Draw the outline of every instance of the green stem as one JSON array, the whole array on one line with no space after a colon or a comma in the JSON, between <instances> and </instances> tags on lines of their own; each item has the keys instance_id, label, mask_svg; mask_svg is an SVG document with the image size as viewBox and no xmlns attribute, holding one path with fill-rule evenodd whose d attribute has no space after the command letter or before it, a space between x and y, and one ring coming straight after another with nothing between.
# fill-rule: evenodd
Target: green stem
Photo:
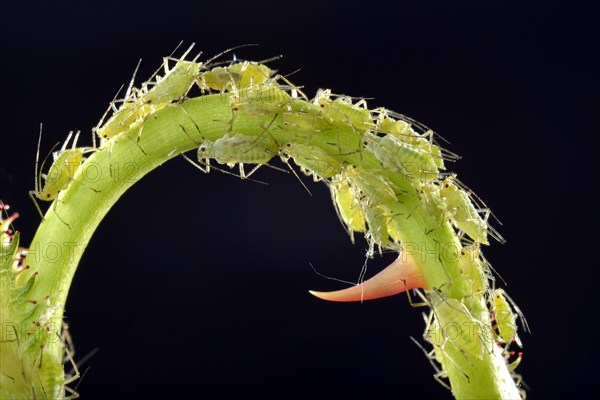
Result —
<instances>
[{"instance_id":1,"label":"green stem","mask_svg":"<svg viewBox=\"0 0 600 400\"><path fill-rule=\"evenodd\" d=\"M73 181L62 194L61 201L50 207L36 233L25 261L31 268L19 276L17 285L25 283L35 272L39 273L28 294L29 299L43 299L49 295L53 305L60 304L48 324L56 334L60 329L64 308L72 280L82 255L94 232L104 217L124 192L145 175L168 160L198 146L181 128L200 141L200 136L190 118L202 129L202 137L215 140L227 133L228 125L223 121L231 120L231 109L227 98L219 95L211 95L189 100L177 106L169 106L159 111L145 122L139 143L136 143L138 130L134 129L117 139L108 142L89 157L79 169ZM64 352L61 340L49 340L43 351L44 363L61 365ZM39 349L30 343L21 345L30 349L24 364L33 363L39 358ZM40 319L45 309L40 308L20 324L27 326ZM43 387L34 381L34 390L38 393L46 392L49 398L59 398L61 393L48 394L48 384ZM247 126L248 133L257 134L260 126ZM25 388L28 397L34 397L29 388Z\"/></svg>"},{"instance_id":2,"label":"green stem","mask_svg":"<svg viewBox=\"0 0 600 400\"><path fill-rule=\"evenodd\" d=\"M369 171L379 171L395 188L395 196L404 200L383 206L394 215L403 216L393 221L407 252L410 244L414 245L412 256L420 269L428 288L446 288L448 297L461 301L469 299L469 309L474 319L490 328L491 324L483 293L472 293L469 282L465 282L463 266L456 258L444 258L442 254L447 249L460 248L459 239L449 222L439 223L421 203L422 199L414 182L397 173L382 168L380 161L371 153L364 150L364 132L360 132L344 113L335 107L331 109L333 125L318 132L299 132L299 128L283 123L280 110L265 98L264 103L271 112L233 113L229 94L203 96L168 105L147 116L128 131L104 142L78 169L67 189L61 191L60 200L50 207L33 240L25 262L31 268L17 275L16 287L23 287L21 316L1 315L3 319L12 317L19 325L37 327L37 332L51 331L44 337L18 333L15 340L3 342L0 352L5 360L10 356L19 367L1 377L4 386L12 384L11 397L16 398L63 398L65 380L62 363L65 349L62 341L57 339L71 282L83 252L100 222L124 192L150 171L182 153L196 149L201 140L215 140L231 132L257 137L264 134L271 125L268 134L280 145L287 143L308 143L329 153L328 157L337 160L339 171L349 165L354 165ZM452 385L453 394L459 399L484 398L520 398L499 348L491 344L481 358L466 357L460 344L446 349L444 366ZM322 119L323 111L313 104L296 99L285 107L290 111L313 115ZM6 350L6 343L17 343L17 349ZM380 190L375 183L369 182L373 190ZM438 228L427 231L426 226Z\"/></svg>"}]
</instances>

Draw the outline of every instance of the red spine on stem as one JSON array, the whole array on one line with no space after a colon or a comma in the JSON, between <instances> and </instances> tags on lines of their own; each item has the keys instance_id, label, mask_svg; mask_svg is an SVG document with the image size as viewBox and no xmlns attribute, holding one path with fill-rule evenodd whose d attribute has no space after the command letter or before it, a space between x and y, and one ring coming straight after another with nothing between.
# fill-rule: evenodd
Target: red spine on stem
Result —
<instances>
[{"instance_id":1,"label":"red spine on stem","mask_svg":"<svg viewBox=\"0 0 600 400\"><path fill-rule=\"evenodd\" d=\"M368 300L391 296L397 294L413 289L419 288L428 289L419 267L414 262L410 257L401 254L397 259L383 270L368 280L354 286L345 289L329 292L308 291L313 295L324 300L340 302L347 302Z\"/></svg>"}]
</instances>

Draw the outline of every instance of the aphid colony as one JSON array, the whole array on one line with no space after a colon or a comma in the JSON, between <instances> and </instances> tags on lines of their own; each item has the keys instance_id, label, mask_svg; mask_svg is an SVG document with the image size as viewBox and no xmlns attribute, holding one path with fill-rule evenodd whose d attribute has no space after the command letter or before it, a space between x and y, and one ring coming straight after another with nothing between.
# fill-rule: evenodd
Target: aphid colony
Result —
<instances>
[{"instance_id":1,"label":"aphid colony","mask_svg":"<svg viewBox=\"0 0 600 400\"><path fill-rule=\"evenodd\" d=\"M239 168L239 177L247 179L277 156L293 171L290 160L305 174L328 185L337 214L352 239L355 232L363 233L368 243L367 256L372 257L377 249L381 253L384 249L402 252L407 221L423 227L423 237L432 237L444 230L453 232L461 283L449 279L443 287L428 287L424 297L431 310L424 337L435 347L428 357L438 363L436 379L447 378L446 369L451 364L464 371L464 363L471 365L492 351L498 342L512 372L522 358L514 358L509 346L520 345L517 334L517 314L525 322L520 312L501 289L494 289L491 268L481 253L480 246L489 244L489 236L503 242L502 238L489 224L490 211L454 174L445 172L447 163L457 160L459 156L439 147L435 133L425 126L403 115L381 108L369 110L365 100L336 95L327 90L319 90L314 99L309 100L301 89L263 64L248 61L214 62L216 57L205 63L197 62L198 55L189 60L184 59L192 51L191 46L179 59L168 57L164 59L162 77L157 71L151 79L135 88L133 78L123 98L112 102L107 113L113 111L108 120L104 117L94 129L102 144L112 144L134 130L136 134L126 139L140 141L145 120L164 107L178 107L185 113L181 105L195 86L204 94L222 96L231 106L231 118L223 123L223 135L217 139L192 139L189 132L182 131L197 144L195 165L207 173L216 163ZM70 148L66 148L69 137L55 157L43 184L36 174L36 190L30 194L42 200L53 200L69 185L86 149ZM450 341L444 328L450 324L473 327L468 335L463 331ZM238 127L252 123L260 128L254 134L242 133ZM50 181L48 177L56 170L63 172L60 179ZM475 299L480 298L489 309L483 311Z\"/></svg>"},{"instance_id":2,"label":"aphid colony","mask_svg":"<svg viewBox=\"0 0 600 400\"><path fill-rule=\"evenodd\" d=\"M23 264L28 250L19 247L19 232L14 230L12 224L18 217L17 213L8 214L9 206L0 201L0 285L3 294L0 298L0 318L3 322L0 332L0 352L3 358L0 364L0 398L10 398L14 388L20 386L25 387L31 398L56 398L73 399L78 397L77 391L67 386L79 378L79 372L73 358L73 350L66 327L56 327L51 321L53 315L60 307L52 295L47 295L42 298L31 298L33 287L39 279L37 272L23 282L18 283L18 277L30 267ZM57 344L63 347L64 357L54 368L41 368L52 364L45 350L48 345ZM23 362L25 354L37 354L33 359L33 368L26 368ZM73 372L65 375L62 370L63 361L71 362ZM34 317L32 325L21 322L24 317ZM67 396L63 395L65 391L69 392Z\"/></svg>"}]
</instances>

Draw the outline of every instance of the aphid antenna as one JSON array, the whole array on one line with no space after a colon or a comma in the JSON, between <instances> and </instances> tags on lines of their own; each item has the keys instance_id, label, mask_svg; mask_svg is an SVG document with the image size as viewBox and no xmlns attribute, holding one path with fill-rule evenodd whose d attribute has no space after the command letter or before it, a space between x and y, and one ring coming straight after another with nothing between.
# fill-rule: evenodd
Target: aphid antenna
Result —
<instances>
[{"instance_id":1,"label":"aphid antenna","mask_svg":"<svg viewBox=\"0 0 600 400\"><path fill-rule=\"evenodd\" d=\"M170 56L166 57L167 60L176 62L183 61L184 61L187 56L191 51L195 45L194 41L190 46L179 58L173 57L173 55L174 51ZM200 57L202 53L201 51L191 60L189 61L194 62L196 62L199 57ZM164 62L165 72L166 73L170 72L167 68L166 70L167 66Z\"/></svg>"},{"instance_id":2,"label":"aphid antenna","mask_svg":"<svg viewBox=\"0 0 600 400\"><path fill-rule=\"evenodd\" d=\"M134 70L134 72L128 86L125 94L125 98L123 100L124 102L128 100L131 94L132 90L134 86L136 76L142 61L142 59L140 58ZM119 91L121 90L120 88Z\"/></svg>"},{"instance_id":3,"label":"aphid antenna","mask_svg":"<svg viewBox=\"0 0 600 400\"><path fill-rule=\"evenodd\" d=\"M213 60L214 61L225 54L229 53L240 48L242 48L254 46L258 46L260 45L255 43L251 43L249 44L244 44L233 47L221 52L209 59L205 62L203 63L203 67L207 69L215 67L216 66L231 63L231 61L217 63L213 63ZM234 56L234 61L235 59L235 54Z\"/></svg>"},{"instance_id":4,"label":"aphid antenna","mask_svg":"<svg viewBox=\"0 0 600 400\"><path fill-rule=\"evenodd\" d=\"M348 281L330 276L320 273L313 265L310 261L309 264L314 273L319 276L326 279L335 281L347 284L354 285L357 283L349 281Z\"/></svg>"},{"instance_id":5,"label":"aphid antenna","mask_svg":"<svg viewBox=\"0 0 600 400\"><path fill-rule=\"evenodd\" d=\"M151 74L151 75L149 79L145 82L141 84L140 90L144 90L151 83L152 79L153 79L158 76L158 74L161 70L161 69L165 70L166 66L164 62ZM181 40L179 43L171 53L165 58L170 59L171 59L175 53L183 43L185 41ZM192 48L194 45L194 43L192 43ZM191 46L190 49L191 51Z\"/></svg>"}]
</instances>

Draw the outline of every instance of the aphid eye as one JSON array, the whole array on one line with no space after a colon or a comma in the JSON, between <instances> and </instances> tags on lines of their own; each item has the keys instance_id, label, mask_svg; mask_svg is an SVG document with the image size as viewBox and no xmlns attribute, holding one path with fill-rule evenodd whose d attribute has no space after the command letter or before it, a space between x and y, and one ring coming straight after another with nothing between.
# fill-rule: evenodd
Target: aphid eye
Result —
<instances>
[{"instance_id":1,"label":"aphid eye","mask_svg":"<svg viewBox=\"0 0 600 400\"><path fill-rule=\"evenodd\" d=\"M51 196L49 193L45 196L48 198L52 197Z\"/></svg>"},{"instance_id":2,"label":"aphid eye","mask_svg":"<svg viewBox=\"0 0 600 400\"><path fill-rule=\"evenodd\" d=\"M287 143L286 145L289 149L291 147L291 143Z\"/></svg>"},{"instance_id":3,"label":"aphid eye","mask_svg":"<svg viewBox=\"0 0 600 400\"><path fill-rule=\"evenodd\" d=\"M206 150L207 149L203 146L204 147L200 147L200 151L205 152Z\"/></svg>"},{"instance_id":4,"label":"aphid eye","mask_svg":"<svg viewBox=\"0 0 600 400\"><path fill-rule=\"evenodd\" d=\"M320 105L321 108L324 108L325 106L322 102Z\"/></svg>"}]
</instances>

